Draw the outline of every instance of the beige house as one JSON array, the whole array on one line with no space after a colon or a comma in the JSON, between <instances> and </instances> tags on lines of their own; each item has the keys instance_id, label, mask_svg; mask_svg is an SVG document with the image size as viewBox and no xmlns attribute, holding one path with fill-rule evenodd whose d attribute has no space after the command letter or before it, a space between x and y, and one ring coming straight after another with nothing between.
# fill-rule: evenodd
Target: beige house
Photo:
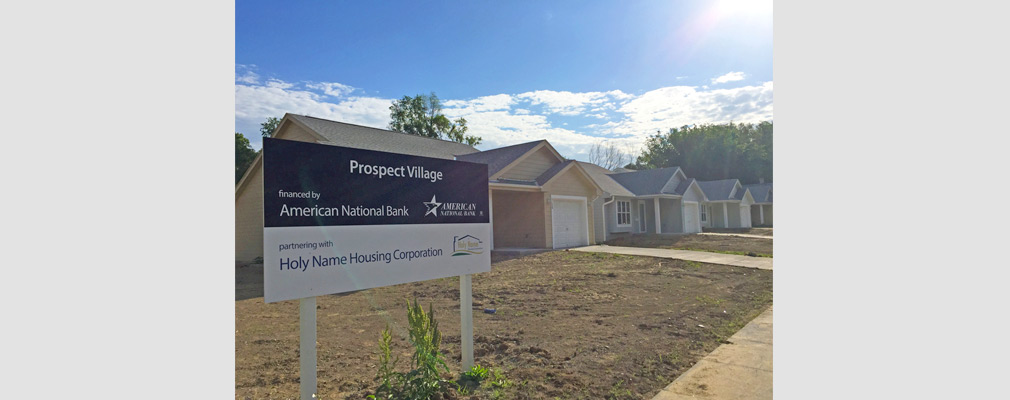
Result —
<instances>
[{"instance_id":1,"label":"beige house","mask_svg":"<svg viewBox=\"0 0 1010 400\"><path fill-rule=\"evenodd\" d=\"M511 248L564 248L598 243L594 225L598 223L594 217L592 205L603 192L578 162L564 159L545 139L486 151L456 156L458 160L488 164L492 227L492 241L494 249Z\"/></svg>"}]
</instances>

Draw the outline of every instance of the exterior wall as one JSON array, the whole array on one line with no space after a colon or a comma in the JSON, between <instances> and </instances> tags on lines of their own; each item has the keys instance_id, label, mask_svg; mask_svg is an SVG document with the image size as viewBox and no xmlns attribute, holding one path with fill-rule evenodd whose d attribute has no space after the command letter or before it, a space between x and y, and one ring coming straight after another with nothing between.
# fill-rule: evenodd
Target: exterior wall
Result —
<instances>
[{"instance_id":1,"label":"exterior wall","mask_svg":"<svg viewBox=\"0 0 1010 400\"><path fill-rule=\"evenodd\" d=\"M692 201L701 203L703 198L703 194L698 186L692 185L686 192L683 196L682 200L687 201Z\"/></svg>"},{"instance_id":2,"label":"exterior wall","mask_svg":"<svg viewBox=\"0 0 1010 400\"><path fill-rule=\"evenodd\" d=\"M235 207L235 256L237 262L248 263L263 255L263 189L262 162L255 162L241 191L237 192ZM292 122L288 122L284 127L275 137L281 139L317 143L316 137Z\"/></svg>"},{"instance_id":3,"label":"exterior wall","mask_svg":"<svg viewBox=\"0 0 1010 400\"><path fill-rule=\"evenodd\" d=\"M661 193L674 193L676 189L679 185L681 181L680 174L675 174L664 186L661 190Z\"/></svg>"},{"instance_id":4,"label":"exterior wall","mask_svg":"<svg viewBox=\"0 0 1010 400\"><path fill-rule=\"evenodd\" d=\"M655 214L655 208L653 199L644 199L640 201L645 204L646 216L646 233L656 233Z\"/></svg>"},{"instance_id":5,"label":"exterior wall","mask_svg":"<svg viewBox=\"0 0 1010 400\"><path fill-rule=\"evenodd\" d=\"M711 202L713 203L704 203L711 206L712 215L710 217L710 226L714 228L727 228L723 216L724 215L723 208L723 203Z\"/></svg>"},{"instance_id":6,"label":"exterior wall","mask_svg":"<svg viewBox=\"0 0 1010 400\"><path fill-rule=\"evenodd\" d=\"M751 218L752 226L757 226L761 225L761 219L760 208L763 206L755 204L751 206Z\"/></svg>"},{"instance_id":7,"label":"exterior wall","mask_svg":"<svg viewBox=\"0 0 1010 400\"><path fill-rule=\"evenodd\" d=\"M607 217L606 228L608 233L631 233L636 232L636 227L638 223L638 214L637 205L635 201L628 197L615 197L615 201L607 206ZM616 202L618 201L629 201L631 206L631 226L618 227L617 220L617 209Z\"/></svg>"},{"instance_id":8,"label":"exterior wall","mask_svg":"<svg viewBox=\"0 0 1010 400\"><path fill-rule=\"evenodd\" d=\"M772 220L772 215L773 205L769 204L770 205L762 205L763 208L764 206L764 225L768 226L772 226L773 225Z\"/></svg>"},{"instance_id":9,"label":"exterior wall","mask_svg":"<svg viewBox=\"0 0 1010 400\"><path fill-rule=\"evenodd\" d=\"M594 221L604 221L606 217L605 208L603 204L605 200L603 196L599 196L597 199L589 204L592 210ZM598 242L602 242L607 240L607 236L602 223L597 223L591 227L594 237L598 239Z\"/></svg>"},{"instance_id":10,"label":"exterior wall","mask_svg":"<svg viewBox=\"0 0 1010 400\"><path fill-rule=\"evenodd\" d=\"M554 177L548 184L543 187L544 191L545 217L545 229L546 233L545 244L546 248L553 248L553 231L550 198L551 195L560 195L585 197L587 202L587 222L589 227L588 240L588 244L596 244L595 226L593 208L588 206L594 201L598 194L594 185L577 170L573 166L560 175Z\"/></svg>"},{"instance_id":11,"label":"exterior wall","mask_svg":"<svg viewBox=\"0 0 1010 400\"><path fill-rule=\"evenodd\" d=\"M660 199L661 233L683 233L683 228L681 202L679 199Z\"/></svg>"},{"instance_id":12,"label":"exterior wall","mask_svg":"<svg viewBox=\"0 0 1010 400\"><path fill-rule=\"evenodd\" d=\"M729 227L733 228L737 228L741 227L740 212L739 203L732 202L726 203L726 205L729 217Z\"/></svg>"},{"instance_id":13,"label":"exterior wall","mask_svg":"<svg viewBox=\"0 0 1010 400\"><path fill-rule=\"evenodd\" d=\"M251 167L254 168L246 178L247 182L236 198L235 209L235 260L242 263L250 263L257 257L263 257L263 184L261 163L257 162Z\"/></svg>"},{"instance_id":14,"label":"exterior wall","mask_svg":"<svg viewBox=\"0 0 1010 400\"><path fill-rule=\"evenodd\" d=\"M542 148L526 157L518 164L503 172L500 177L509 179L526 180L534 180L554 165L560 162L557 157L554 156L548 148L542 146Z\"/></svg>"},{"instance_id":15,"label":"exterior wall","mask_svg":"<svg viewBox=\"0 0 1010 400\"><path fill-rule=\"evenodd\" d=\"M492 190L493 224L494 249L511 247L534 248L544 248L545 239L545 230L542 222L546 214L544 209L543 192L531 192Z\"/></svg>"}]
</instances>

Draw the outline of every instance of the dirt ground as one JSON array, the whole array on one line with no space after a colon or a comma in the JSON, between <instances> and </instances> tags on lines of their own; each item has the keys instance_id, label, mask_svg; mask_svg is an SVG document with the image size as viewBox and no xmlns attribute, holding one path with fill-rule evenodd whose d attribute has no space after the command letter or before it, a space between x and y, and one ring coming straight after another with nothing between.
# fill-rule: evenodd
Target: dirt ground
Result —
<instances>
[{"instance_id":1,"label":"dirt ground","mask_svg":"<svg viewBox=\"0 0 1010 400\"><path fill-rule=\"evenodd\" d=\"M739 233L755 235L768 236L773 236L773 228L767 227L757 227L753 228L703 228L703 232L724 233Z\"/></svg>"},{"instance_id":2,"label":"dirt ground","mask_svg":"<svg viewBox=\"0 0 1010 400\"><path fill-rule=\"evenodd\" d=\"M698 235L694 234L684 235L667 235L644 234L640 235L627 235L609 240L605 244L613 246L660 248L720 252L747 255L753 253L758 256L766 256L771 257L773 253L773 240L760 238L754 238L735 236L709 235Z\"/></svg>"},{"instance_id":3,"label":"dirt ground","mask_svg":"<svg viewBox=\"0 0 1010 400\"><path fill-rule=\"evenodd\" d=\"M475 363L502 371L511 384L500 397L507 399L638 399L651 397L765 309L772 303L772 271L663 259L595 253L556 251L507 260L494 259L491 272L473 275ZM360 399L372 393L378 360L377 343L381 330L388 325L393 329L394 354L400 353L400 371L409 364L411 348L406 339L406 301L415 298L425 306L432 303L444 337L442 347L454 378L459 372L459 280L455 277L367 290L341 296L318 297L318 390L321 399ZM298 301L265 304L260 296L236 301L236 399L298 398ZM239 270L237 297L253 296L256 288L253 267ZM477 391L473 399L493 398L487 392ZM497 309L493 315L483 312L484 308Z\"/></svg>"}]
</instances>

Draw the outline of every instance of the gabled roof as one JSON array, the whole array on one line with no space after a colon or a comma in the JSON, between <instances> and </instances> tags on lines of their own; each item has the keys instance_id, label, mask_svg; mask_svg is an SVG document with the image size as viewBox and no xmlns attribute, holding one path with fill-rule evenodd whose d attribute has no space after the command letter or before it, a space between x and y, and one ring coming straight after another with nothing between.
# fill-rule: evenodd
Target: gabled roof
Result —
<instances>
[{"instance_id":1,"label":"gabled roof","mask_svg":"<svg viewBox=\"0 0 1010 400\"><path fill-rule=\"evenodd\" d=\"M488 166L488 174L489 178L517 160L534 148L541 144L546 142L546 140L540 140L479 152L460 153L456 155L456 160L487 164Z\"/></svg>"},{"instance_id":2,"label":"gabled roof","mask_svg":"<svg viewBox=\"0 0 1010 400\"><path fill-rule=\"evenodd\" d=\"M566 161L558 163L554 165L543 173L536 179L536 183L542 186L552 178L562 171L568 166L577 161L571 160L566 160Z\"/></svg>"},{"instance_id":3,"label":"gabled roof","mask_svg":"<svg viewBox=\"0 0 1010 400\"><path fill-rule=\"evenodd\" d=\"M339 146L445 159L453 159L456 155L475 153L479 151L474 147L461 143L401 133L388 130L345 123L307 116L287 113L284 117L301 125L322 138L322 142Z\"/></svg>"},{"instance_id":4,"label":"gabled roof","mask_svg":"<svg viewBox=\"0 0 1010 400\"><path fill-rule=\"evenodd\" d=\"M595 164L584 162L578 162L603 191L607 192L611 196L618 196L633 197L636 195L610 177L611 171L606 169Z\"/></svg>"},{"instance_id":5,"label":"gabled roof","mask_svg":"<svg viewBox=\"0 0 1010 400\"><path fill-rule=\"evenodd\" d=\"M674 194L683 196L691 185L693 183L697 182L695 178L691 178L686 180L681 181L677 187Z\"/></svg>"},{"instance_id":6,"label":"gabled roof","mask_svg":"<svg viewBox=\"0 0 1010 400\"><path fill-rule=\"evenodd\" d=\"M636 195L665 194L676 194L674 193L663 193L662 189L680 169L679 167L668 167L666 168L654 169L631 172L610 174L609 177Z\"/></svg>"},{"instance_id":7,"label":"gabled roof","mask_svg":"<svg viewBox=\"0 0 1010 400\"><path fill-rule=\"evenodd\" d=\"M762 183L760 184L754 184L744 185L744 188L748 189L751 193L754 198L756 203L772 203L772 183Z\"/></svg>"},{"instance_id":8,"label":"gabled roof","mask_svg":"<svg viewBox=\"0 0 1010 400\"><path fill-rule=\"evenodd\" d=\"M725 180L707 181L698 181L699 186L705 194L707 198L711 201L740 200L743 199L745 189L737 190L737 193L732 197L734 187L739 183L739 179L723 179Z\"/></svg>"}]
</instances>

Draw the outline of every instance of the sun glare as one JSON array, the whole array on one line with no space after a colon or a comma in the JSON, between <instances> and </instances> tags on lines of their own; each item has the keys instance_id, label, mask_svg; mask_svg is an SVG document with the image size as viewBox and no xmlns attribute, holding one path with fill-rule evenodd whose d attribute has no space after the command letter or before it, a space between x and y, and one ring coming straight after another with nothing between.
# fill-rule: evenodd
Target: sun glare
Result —
<instances>
[{"instance_id":1,"label":"sun glare","mask_svg":"<svg viewBox=\"0 0 1010 400\"><path fill-rule=\"evenodd\" d=\"M772 0L720 0L716 3L715 8L720 15L725 16L744 16L749 17L769 15L772 13L773 4Z\"/></svg>"}]
</instances>

